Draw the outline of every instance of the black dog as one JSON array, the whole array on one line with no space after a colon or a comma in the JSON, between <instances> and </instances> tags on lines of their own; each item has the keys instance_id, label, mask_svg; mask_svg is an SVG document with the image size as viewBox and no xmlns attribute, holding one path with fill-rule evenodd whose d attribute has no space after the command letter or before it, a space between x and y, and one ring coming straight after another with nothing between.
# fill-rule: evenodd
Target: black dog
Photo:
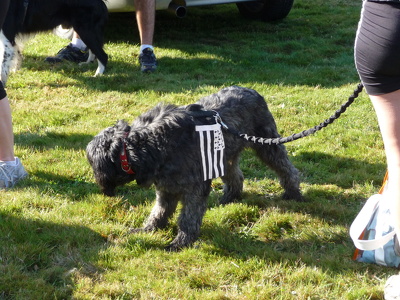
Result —
<instances>
[{"instance_id":1,"label":"black dog","mask_svg":"<svg viewBox=\"0 0 400 300\"><path fill-rule=\"evenodd\" d=\"M119 121L115 126L105 129L87 145L87 157L94 171L95 178L103 193L110 196L114 195L116 187L135 180L138 185L146 186L155 185L157 194L156 203L144 227L140 230L149 231L165 227L169 218L175 211L179 200L183 205L179 221L179 233L168 248L173 251L189 245L198 238L202 221L207 205L207 198L210 192L211 179L204 178L203 158L200 149L200 140L196 125L213 124L215 112L219 114L222 120L230 129L259 137L279 137L275 122L263 98L254 90L233 86L200 100L197 104L184 107L179 107L172 105L159 105L138 117L130 127L125 121ZM224 186L224 194L219 203L228 203L240 197L243 187L244 178L239 166L239 154L246 147L253 148L260 159L276 172L285 191L282 198L303 201L299 186L299 174L288 158L284 145L260 145L240 138L230 132L223 131L225 149L223 158L225 175L221 176Z\"/></svg>"},{"instance_id":2,"label":"black dog","mask_svg":"<svg viewBox=\"0 0 400 300\"><path fill-rule=\"evenodd\" d=\"M93 61L96 57L98 61L98 67L94 76L101 75L104 71L108 60L108 56L103 49L103 37L104 27L108 17L108 10L103 0L11 0L9 8L0 37L0 43L4 49L0 49L0 59L2 58L1 80L5 83L11 68L17 69L21 63L22 59L21 52L16 42L16 37L20 34L24 35L51 30L61 24L65 28L73 27L89 49L89 57L87 62Z\"/></svg>"}]
</instances>

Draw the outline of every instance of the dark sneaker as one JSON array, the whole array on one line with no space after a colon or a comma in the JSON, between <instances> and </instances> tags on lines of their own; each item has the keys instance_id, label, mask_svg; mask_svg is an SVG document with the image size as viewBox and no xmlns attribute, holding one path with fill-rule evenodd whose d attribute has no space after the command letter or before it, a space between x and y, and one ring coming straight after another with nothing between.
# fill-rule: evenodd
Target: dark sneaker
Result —
<instances>
[{"instance_id":1,"label":"dark sneaker","mask_svg":"<svg viewBox=\"0 0 400 300\"><path fill-rule=\"evenodd\" d=\"M142 72L150 73L155 71L157 67L157 61L152 49L150 48L145 48L139 56L139 58L140 68Z\"/></svg>"},{"instance_id":2,"label":"dark sneaker","mask_svg":"<svg viewBox=\"0 0 400 300\"><path fill-rule=\"evenodd\" d=\"M58 63L64 61L62 60L66 60L77 63L86 62L88 58L89 54L89 52L87 49L83 50L80 49L69 44L69 45L65 47L58 52L56 56L52 57L47 57L44 61L51 63Z\"/></svg>"}]
</instances>

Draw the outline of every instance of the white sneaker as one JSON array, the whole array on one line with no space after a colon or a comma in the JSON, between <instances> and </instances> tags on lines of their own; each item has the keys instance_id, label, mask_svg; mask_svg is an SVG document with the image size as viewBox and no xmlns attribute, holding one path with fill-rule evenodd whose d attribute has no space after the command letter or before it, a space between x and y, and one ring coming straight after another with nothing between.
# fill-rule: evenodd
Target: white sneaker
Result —
<instances>
[{"instance_id":1,"label":"white sneaker","mask_svg":"<svg viewBox=\"0 0 400 300\"><path fill-rule=\"evenodd\" d=\"M19 159L20 158L16 158L16 164L15 166L9 165L3 162L0 162L0 189L10 188L14 186L17 182L28 176L28 174L25 170Z\"/></svg>"},{"instance_id":2,"label":"white sneaker","mask_svg":"<svg viewBox=\"0 0 400 300\"><path fill-rule=\"evenodd\" d=\"M400 275L394 275L390 277L389 278L385 284L384 293L384 299L387 300L396 300L400 299L400 287L399 289L400 283Z\"/></svg>"}]
</instances>

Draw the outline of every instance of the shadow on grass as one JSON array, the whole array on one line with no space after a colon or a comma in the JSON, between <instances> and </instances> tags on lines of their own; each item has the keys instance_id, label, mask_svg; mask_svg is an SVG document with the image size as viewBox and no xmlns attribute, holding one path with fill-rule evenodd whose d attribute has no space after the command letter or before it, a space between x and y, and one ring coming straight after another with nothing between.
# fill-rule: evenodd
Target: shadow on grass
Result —
<instances>
[{"instance_id":1,"label":"shadow on grass","mask_svg":"<svg viewBox=\"0 0 400 300\"><path fill-rule=\"evenodd\" d=\"M349 157L345 157L318 151L300 151L294 156L289 156L289 158L301 174L300 182L313 185L334 185L343 188L349 188L353 187L355 183L373 182L374 185L380 186L387 166L384 162L380 163L369 163L362 159L357 159ZM276 174L254 155L253 151L249 149L242 152L241 157L241 168L244 174L245 179L253 181L261 180L264 178L270 178L274 180L278 179Z\"/></svg>"},{"instance_id":2,"label":"shadow on grass","mask_svg":"<svg viewBox=\"0 0 400 300\"><path fill-rule=\"evenodd\" d=\"M378 186L381 184L386 169L386 165L384 162L375 164L367 163L364 160L337 156L316 151L311 152L302 152L291 158L295 165L300 169L302 173L307 175L302 178L305 183L314 184L333 184L343 188L351 188L356 183L372 182Z\"/></svg>"},{"instance_id":3,"label":"shadow on grass","mask_svg":"<svg viewBox=\"0 0 400 300\"><path fill-rule=\"evenodd\" d=\"M84 226L59 224L38 219L34 220L25 218L14 213L0 212L0 254L1 258L0 273L0 299L70 299L74 288L73 276L80 276L94 279L104 271L96 265L99 251L106 247L106 241L104 237Z\"/></svg>"},{"instance_id":4,"label":"shadow on grass","mask_svg":"<svg viewBox=\"0 0 400 300\"><path fill-rule=\"evenodd\" d=\"M79 201L83 199L88 195L92 194L101 193L97 185L94 181L90 182L79 178L71 178L64 176L52 173L40 171L36 171L34 172L30 172L28 179L22 181L19 185L20 188L28 186L36 187L42 191L42 192L49 191L65 196L73 201Z\"/></svg>"},{"instance_id":5,"label":"shadow on grass","mask_svg":"<svg viewBox=\"0 0 400 300\"><path fill-rule=\"evenodd\" d=\"M373 270L384 273L385 269L375 265L358 263L353 261L352 258L354 247L352 242L347 234L339 235L333 235L329 238L322 238L316 234L300 240L289 238L282 238L278 240L270 241L262 241L253 236L246 235L234 232L218 225L212 223L212 227L208 226L204 226L202 230L201 238L207 239L207 250L220 255L234 258L244 260L256 257L275 263L283 263L294 266L300 264L304 264L311 267L316 267L322 270L340 274L350 270L363 272L367 269Z\"/></svg>"},{"instance_id":6,"label":"shadow on grass","mask_svg":"<svg viewBox=\"0 0 400 300\"><path fill-rule=\"evenodd\" d=\"M64 133L45 131L47 132L41 133L23 132L15 135L15 141L19 146L26 147L32 147L40 151L46 149L51 149L58 148L76 150L86 149L87 144L93 139L93 135L83 134L64 134Z\"/></svg>"}]
</instances>

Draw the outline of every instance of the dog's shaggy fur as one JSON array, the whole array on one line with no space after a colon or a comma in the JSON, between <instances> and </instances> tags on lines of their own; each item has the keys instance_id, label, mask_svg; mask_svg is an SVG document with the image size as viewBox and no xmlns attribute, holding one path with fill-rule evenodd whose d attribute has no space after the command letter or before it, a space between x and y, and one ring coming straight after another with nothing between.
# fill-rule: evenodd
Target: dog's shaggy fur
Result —
<instances>
[{"instance_id":1,"label":"dog's shaggy fur","mask_svg":"<svg viewBox=\"0 0 400 300\"><path fill-rule=\"evenodd\" d=\"M166 226L169 218L175 211L179 200L183 205L179 220L179 232L167 249L174 250L190 245L198 238L202 221L207 205L207 198L210 192L211 180L203 181L202 166L198 137L194 129L196 125L207 123L209 118L194 118L192 112L200 109L217 111L226 125L234 130L260 137L279 137L275 122L263 98L254 90L233 86L207 97L203 98L195 105L180 107L172 105L159 105L138 117L130 127L125 121L119 121L115 126L105 129L87 145L87 157L93 169L96 180L104 194L111 196L115 194L116 187L134 180L141 186L156 185L156 203L142 230L152 231ZM223 131L225 143L225 174L222 178L224 185L224 194L220 201L223 205L241 197L244 178L239 166L239 154L246 147L253 148L260 159L277 173L284 191L283 198L303 201L299 186L299 178L298 171L289 160L284 145L262 145L253 143L237 137L229 132ZM120 153L125 146L129 163L135 174L127 174L121 167Z\"/></svg>"},{"instance_id":2,"label":"dog's shaggy fur","mask_svg":"<svg viewBox=\"0 0 400 300\"><path fill-rule=\"evenodd\" d=\"M103 0L11 0L8 12L0 36L0 58L2 58L1 75L1 79L4 84L7 80L10 70L18 68L22 61L21 48L21 43L17 43L16 39L20 35L26 35L33 34L38 32L51 30L61 24L65 28L73 27L90 50L89 55L88 62L92 62L96 57L98 61L98 66L95 76L100 75L104 72L108 60L108 56L103 49L103 39L104 27L108 18L108 10Z\"/></svg>"}]
</instances>

